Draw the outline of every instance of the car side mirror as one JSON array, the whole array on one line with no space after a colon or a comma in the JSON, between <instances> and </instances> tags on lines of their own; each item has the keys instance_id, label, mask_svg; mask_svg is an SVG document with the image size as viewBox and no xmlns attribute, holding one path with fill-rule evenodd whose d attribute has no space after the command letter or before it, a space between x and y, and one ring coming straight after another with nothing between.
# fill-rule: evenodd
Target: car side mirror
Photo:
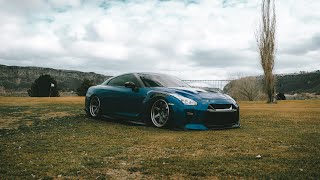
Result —
<instances>
[{"instance_id":1,"label":"car side mirror","mask_svg":"<svg viewBox=\"0 0 320 180\"><path fill-rule=\"evenodd\" d=\"M130 88L135 89L136 87L135 83L131 82L127 82L123 85L127 88Z\"/></svg>"},{"instance_id":2,"label":"car side mirror","mask_svg":"<svg viewBox=\"0 0 320 180\"><path fill-rule=\"evenodd\" d=\"M127 88L131 88L132 90L133 91L138 92L139 88L134 84L136 83L131 82L127 82L123 85Z\"/></svg>"}]
</instances>

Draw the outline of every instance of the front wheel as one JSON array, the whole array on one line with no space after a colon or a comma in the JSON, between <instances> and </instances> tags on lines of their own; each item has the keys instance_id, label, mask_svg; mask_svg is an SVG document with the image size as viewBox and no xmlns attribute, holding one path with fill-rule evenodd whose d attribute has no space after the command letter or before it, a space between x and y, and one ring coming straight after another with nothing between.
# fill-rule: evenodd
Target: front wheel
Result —
<instances>
[{"instance_id":1,"label":"front wheel","mask_svg":"<svg viewBox=\"0 0 320 180\"><path fill-rule=\"evenodd\" d=\"M94 117L98 117L100 116L100 112L101 104L99 98L97 96L93 96L90 100L89 109L89 114L90 116L96 118Z\"/></svg>"},{"instance_id":2,"label":"front wheel","mask_svg":"<svg viewBox=\"0 0 320 180\"><path fill-rule=\"evenodd\" d=\"M157 99L153 104L151 108L150 113L151 120L154 126L159 128L164 127L168 124L170 113L170 111L168 103L163 99Z\"/></svg>"}]
</instances>

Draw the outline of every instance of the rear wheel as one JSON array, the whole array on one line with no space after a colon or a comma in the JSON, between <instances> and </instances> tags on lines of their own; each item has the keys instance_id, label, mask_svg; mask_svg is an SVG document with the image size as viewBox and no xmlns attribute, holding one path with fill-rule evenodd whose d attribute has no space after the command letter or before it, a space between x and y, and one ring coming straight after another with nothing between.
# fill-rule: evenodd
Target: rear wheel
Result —
<instances>
[{"instance_id":1,"label":"rear wheel","mask_svg":"<svg viewBox=\"0 0 320 180\"><path fill-rule=\"evenodd\" d=\"M151 107L150 114L151 120L154 126L159 128L164 127L168 124L170 113L170 111L168 103L163 99L158 99L153 103Z\"/></svg>"},{"instance_id":2,"label":"rear wheel","mask_svg":"<svg viewBox=\"0 0 320 180\"><path fill-rule=\"evenodd\" d=\"M99 98L97 96L93 96L90 100L89 109L89 115L92 117L98 117L100 116L100 112L101 104Z\"/></svg>"}]
</instances>

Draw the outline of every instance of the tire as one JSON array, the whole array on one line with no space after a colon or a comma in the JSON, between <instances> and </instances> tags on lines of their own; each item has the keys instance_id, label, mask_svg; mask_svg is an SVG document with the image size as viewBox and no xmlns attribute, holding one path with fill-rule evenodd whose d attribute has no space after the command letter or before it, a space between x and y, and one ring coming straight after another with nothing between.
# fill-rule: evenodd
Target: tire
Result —
<instances>
[{"instance_id":1,"label":"tire","mask_svg":"<svg viewBox=\"0 0 320 180\"><path fill-rule=\"evenodd\" d=\"M170 115L170 109L168 103L163 98L159 98L161 99L158 99L152 103L149 113L150 113L150 117L151 123L154 127L160 128L167 127L169 123Z\"/></svg>"},{"instance_id":2,"label":"tire","mask_svg":"<svg viewBox=\"0 0 320 180\"><path fill-rule=\"evenodd\" d=\"M100 117L101 113L100 115L101 106L100 99L96 96L92 96L94 97L91 97L89 104L89 111L88 113L90 117L96 118Z\"/></svg>"}]
</instances>

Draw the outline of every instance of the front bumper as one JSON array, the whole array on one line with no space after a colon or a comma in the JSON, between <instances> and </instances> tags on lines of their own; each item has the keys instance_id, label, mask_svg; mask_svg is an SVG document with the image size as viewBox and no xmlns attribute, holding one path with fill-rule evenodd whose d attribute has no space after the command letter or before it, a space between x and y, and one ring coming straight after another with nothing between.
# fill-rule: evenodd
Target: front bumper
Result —
<instances>
[{"instance_id":1,"label":"front bumper","mask_svg":"<svg viewBox=\"0 0 320 180\"><path fill-rule=\"evenodd\" d=\"M233 108L224 110L214 110L208 109L210 103L200 103L196 106L188 106L180 105L176 103L171 107L172 112L171 116L173 124L171 124L175 127L186 129L198 130L217 129L221 129L238 128L240 127L239 108L238 106L233 104ZM228 102L224 103L231 104L233 103Z\"/></svg>"},{"instance_id":2,"label":"front bumper","mask_svg":"<svg viewBox=\"0 0 320 180\"><path fill-rule=\"evenodd\" d=\"M205 111L207 112L201 111L194 111L194 114L188 113L186 120L186 124L184 125L184 129L204 130L209 129L223 129L234 128L238 128L240 127L239 114L239 110L232 112L211 112Z\"/></svg>"}]
</instances>

